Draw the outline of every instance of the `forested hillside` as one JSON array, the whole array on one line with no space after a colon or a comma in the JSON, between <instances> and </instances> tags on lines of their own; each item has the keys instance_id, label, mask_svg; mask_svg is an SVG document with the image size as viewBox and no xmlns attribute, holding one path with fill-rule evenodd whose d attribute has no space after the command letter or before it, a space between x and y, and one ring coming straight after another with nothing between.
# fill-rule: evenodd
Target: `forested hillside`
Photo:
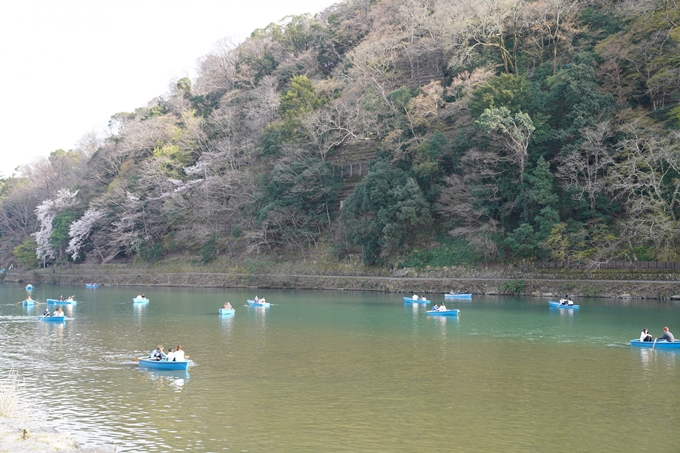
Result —
<instances>
[{"instance_id":1,"label":"forested hillside","mask_svg":"<svg viewBox=\"0 0 680 453\"><path fill-rule=\"evenodd\" d=\"M680 261L680 28L680 4L669 0L345 0L316 15L291 16L256 31L240 45L220 44L201 60L197 80L180 79L168 93L133 111L112 115L110 137L86 137L73 151L55 150L47 159L22 167L19 175L3 180L0 201L0 252L3 263L11 261L31 267L70 260L100 263L123 257L152 261L183 251L207 263L226 253L237 258L250 254L293 257L321 251L337 261L357 254L366 265L417 266L556 259L589 262L603 259Z\"/></svg>"}]
</instances>

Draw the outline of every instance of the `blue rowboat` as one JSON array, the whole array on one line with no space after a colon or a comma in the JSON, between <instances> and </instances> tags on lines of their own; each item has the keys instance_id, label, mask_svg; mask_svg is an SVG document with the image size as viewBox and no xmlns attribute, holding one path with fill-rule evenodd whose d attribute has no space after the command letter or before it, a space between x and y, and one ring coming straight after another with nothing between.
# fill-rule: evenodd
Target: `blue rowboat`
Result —
<instances>
[{"instance_id":1,"label":"blue rowboat","mask_svg":"<svg viewBox=\"0 0 680 453\"><path fill-rule=\"evenodd\" d=\"M139 358L138 361L139 367L142 368L165 370L187 370L190 362L189 360L179 361L168 361L162 360L158 361L145 358Z\"/></svg>"},{"instance_id":2,"label":"blue rowboat","mask_svg":"<svg viewBox=\"0 0 680 453\"><path fill-rule=\"evenodd\" d=\"M33 285L29 284L26 286L26 290L28 291L32 291L34 289Z\"/></svg>"},{"instance_id":3,"label":"blue rowboat","mask_svg":"<svg viewBox=\"0 0 680 453\"><path fill-rule=\"evenodd\" d=\"M450 293L446 293L445 295L445 299L471 299L472 295L471 293L458 293L454 294Z\"/></svg>"},{"instance_id":4,"label":"blue rowboat","mask_svg":"<svg viewBox=\"0 0 680 453\"><path fill-rule=\"evenodd\" d=\"M42 316L37 318L39 319L39 320L44 322L59 323L63 323L65 320L65 316Z\"/></svg>"},{"instance_id":5,"label":"blue rowboat","mask_svg":"<svg viewBox=\"0 0 680 453\"><path fill-rule=\"evenodd\" d=\"M219 314L222 315L234 315L235 311L235 309L228 309L220 308L219 310Z\"/></svg>"},{"instance_id":6,"label":"blue rowboat","mask_svg":"<svg viewBox=\"0 0 680 453\"><path fill-rule=\"evenodd\" d=\"M95 289L93 288L98 288L99 285L95 283L91 284L85 284L85 285L86 288L90 288Z\"/></svg>"},{"instance_id":7,"label":"blue rowboat","mask_svg":"<svg viewBox=\"0 0 680 453\"><path fill-rule=\"evenodd\" d=\"M580 308L580 305L575 305L577 304L571 305L567 305L559 303L561 302L549 301L549 304L551 308L568 309L576 309Z\"/></svg>"},{"instance_id":8,"label":"blue rowboat","mask_svg":"<svg viewBox=\"0 0 680 453\"><path fill-rule=\"evenodd\" d=\"M449 310L431 310L427 311L427 315L438 316L458 316L460 310L456 309L453 309Z\"/></svg>"},{"instance_id":9,"label":"blue rowboat","mask_svg":"<svg viewBox=\"0 0 680 453\"><path fill-rule=\"evenodd\" d=\"M647 348L653 348L651 347L662 349L680 349L680 341L677 340L673 342L669 342L665 340L661 340L654 342L655 341L645 342L639 340L639 339L635 339L630 341L631 346Z\"/></svg>"},{"instance_id":10,"label":"blue rowboat","mask_svg":"<svg viewBox=\"0 0 680 453\"><path fill-rule=\"evenodd\" d=\"M24 306L30 306L34 305L35 301L33 300L24 300L23 303Z\"/></svg>"},{"instance_id":11,"label":"blue rowboat","mask_svg":"<svg viewBox=\"0 0 680 453\"><path fill-rule=\"evenodd\" d=\"M133 297L133 303L138 304L144 303L148 303L150 299L146 298L135 297L134 299Z\"/></svg>"},{"instance_id":12,"label":"blue rowboat","mask_svg":"<svg viewBox=\"0 0 680 453\"><path fill-rule=\"evenodd\" d=\"M48 299L46 300L48 304L61 305L72 305L77 304L77 301L73 300L64 300L52 299Z\"/></svg>"},{"instance_id":13,"label":"blue rowboat","mask_svg":"<svg viewBox=\"0 0 680 453\"><path fill-rule=\"evenodd\" d=\"M263 307L268 308L270 307L270 303L266 302L256 302L253 300L247 300L249 307Z\"/></svg>"},{"instance_id":14,"label":"blue rowboat","mask_svg":"<svg viewBox=\"0 0 680 453\"><path fill-rule=\"evenodd\" d=\"M430 304L431 302L432 301L425 299L427 300L415 299L407 297L403 297L404 301L404 303L409 303L426 304Z\"/></svg>"}]
</instances>

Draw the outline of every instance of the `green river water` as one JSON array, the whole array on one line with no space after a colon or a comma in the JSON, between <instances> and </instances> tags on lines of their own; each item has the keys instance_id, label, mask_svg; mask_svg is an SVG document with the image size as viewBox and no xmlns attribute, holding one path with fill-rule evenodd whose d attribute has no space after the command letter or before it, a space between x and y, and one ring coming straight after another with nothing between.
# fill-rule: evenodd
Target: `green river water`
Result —
<instances>
[{"instance_id":1,"label":"green river water","mask_svg":"<svg viewBox=\"0 0 680 453\"><path fill-rule=\"evenodd\" d=\"M359 452L469 452L680 451L680 351L633 349L628 344L645 326L657 337L665 324L680 337L680 303L664 301L578 300L580 310L549 309L547 299L473 296L472 302L447 302L448 308L461 308L460 318L431 318L423 306L404 305L403 294L330 291L299 291L138 287L85 287L37 285L31 295L38 301L74 293L78 305L63 307L70 319L60 326L37 321L45 305L28 308L16 303L27 296L23 285L0 284L0 355L5 373L12 367L22 376L38 404L48 412L48 424L69 430L81 445L115 444L120 451ZM132 359L149 353L158 343L168 348L180 342L194 363L187 372L142 371ZM257 294L273 304L269 309L247 308L246 300ZM220 317L217 310L228 300L237 309L234 317ZM146 306L133 306L132 298L143 291L150 300ZM429 295L433 302L443 302L443 295Z\"/></svg>"}]
</instances>

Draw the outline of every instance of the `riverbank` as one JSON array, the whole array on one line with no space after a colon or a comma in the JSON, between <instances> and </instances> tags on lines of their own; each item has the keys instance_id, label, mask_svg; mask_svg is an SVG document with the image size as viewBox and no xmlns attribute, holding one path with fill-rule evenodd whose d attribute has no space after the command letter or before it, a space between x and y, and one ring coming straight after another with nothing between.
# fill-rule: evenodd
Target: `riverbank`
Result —
<instances>
[{"instance_id":1,"label":"riverbank","mask_svg":"<svg viewBox=\"0 0 680 453\"><path fill-rule=\"evenodd\" d=\"M68 431L47 426L44 413L37 409L31 395L36 394L27 390L15 370L11 369L0 381L0 452L27 453L60 451L66 453L115 453L117 448L111 445L82 448L77 444Z\"/></svg>"},{"instance_id":2,"label":"riverbank","mask_svg":"<svg viewBox=\"0 0 680 453\"><path fill-rule=\"evenodd\" d=\"M452 290L491 295L521 295L541 297L554 297L565 293L572 297L631 298L650 299L680 299L680 272L665 270L609 270L593 271L571 270L544 270L508 267L487 267L471 269L459 267L448 267L421 269L402 269L368 268L356 262L330 263L324 260L306 260L274 262L250 259L239 261L224 259L208 266L198 265L182 259L170 259L153 265L122 263L97 265L83 264L62 268L53 268L7 273L5 281L22 283L81 284L96 282L102 285L131 286L161 286L338 290L376 291L400 293L444 293Z\"/></svg>"},{"instance_id":3,"label":"riverbank","mask_svg":"<svg viewBox=\"0 0 680 453\"><path fill-rule=\"evenodd\" d=\"M32 453L53 452L58 451L64 453L115 453L118 449L114 446L92 447L82 448L74 441L69 432L58 430L54 428L43 426L41 422L32 422L24 420L11 419L0 417L0 452L23 453Z\"/></svg>"}]
</instances>

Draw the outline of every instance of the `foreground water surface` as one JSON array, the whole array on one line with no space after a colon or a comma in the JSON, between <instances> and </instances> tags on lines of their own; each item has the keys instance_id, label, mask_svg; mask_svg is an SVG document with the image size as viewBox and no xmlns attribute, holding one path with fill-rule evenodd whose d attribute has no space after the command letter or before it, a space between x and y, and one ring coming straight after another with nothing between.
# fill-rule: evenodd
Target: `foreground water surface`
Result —
<instances>
[{"instance_id":1,"label":"foreground water surface","mask_svg":"<svg viewBox=\"0 0 680 453\"><path fill-rule=\"evenodd\" d=\"M365 451L511 451L656 451L680 446L680 351L632 349L628 343L645 326L657 337L665 324L680 337L680 303L648 301L578 300L580 310L549 309L546 299L474 296L472 302L447 302L447 306L462 309L459 319L427 317L424 306L403 305L402 295L383 293L257 290L272 306L265 310L244 306L256 290L134 287L80 287L37 285L31 295L38 301L74 293L78 304L63 307L71 319L58 326L37 321L45 305L28 308L16 303L27 296L23 285L1 284L0 289L0 356L5 372L14 366L49 415L48 424L70 430L80 445L115 444L123 451ZM186 372L142 371L133 360L162 343L166 349L180 342L195 364ZM220 317L216 311L227 300L237 309L234 317ZM151 302L133 307L132 298L143 291ZM444 295L430 295L433 301L442 302Z\"/></svg>"}]
</instances>

